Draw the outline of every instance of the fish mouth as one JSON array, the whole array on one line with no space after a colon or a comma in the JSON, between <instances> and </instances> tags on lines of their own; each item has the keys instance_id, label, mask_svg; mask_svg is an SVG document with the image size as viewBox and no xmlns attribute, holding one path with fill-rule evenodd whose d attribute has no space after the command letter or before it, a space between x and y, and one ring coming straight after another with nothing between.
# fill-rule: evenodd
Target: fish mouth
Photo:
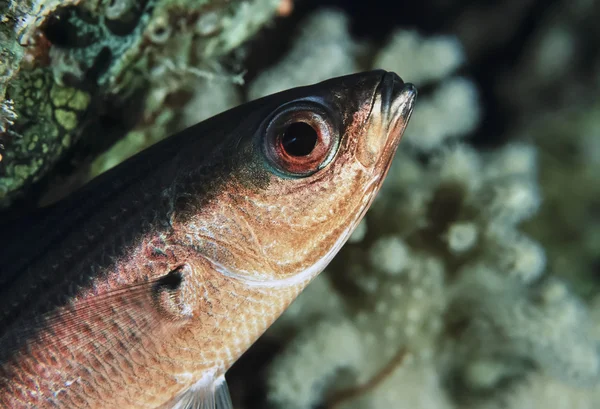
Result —
<instances>
[{"instance_id":1,"label":"fish mouth","mask_svg":"<svg viewBox=\"0 0 600 409\"><path fill-rule=\"evenodd\" d=\"M417 91L414 85L404 82L396 73L381 71L381 76L374 93L367 125L364 147L359 154L358 158L365 168L370 168L376 178L383 178L387 172L412 113L417 95Z\"/></svg>"},{"instance_id":2,"label":"fish mouth","mask_svg":"<svg viewBox=\"0 0 600 409\"><path fill-rule=\"evenodd\" d=\"M416 87L412 84L406 83L394 72L385 72L383 75L378 87L378 98L381 102L380 107L381 120L386 141L385 145L394 145L392 146L386 146L385 152L390 148L394 150L393 154L402 136L412 114L417 95Z\"/></svg>"}]
</instances>

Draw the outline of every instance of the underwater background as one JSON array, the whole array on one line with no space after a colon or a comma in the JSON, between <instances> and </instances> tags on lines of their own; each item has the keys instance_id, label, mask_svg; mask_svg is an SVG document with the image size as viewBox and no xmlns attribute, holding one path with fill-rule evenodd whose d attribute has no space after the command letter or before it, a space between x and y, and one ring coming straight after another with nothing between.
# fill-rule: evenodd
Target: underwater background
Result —
<instances>
[{"instance_id":1,"label":"underwater background","mask_svg":"<svg viewBox=\"0 0 600 409\"><path fill-rule=\"evenodd\" d=\"M450 408L499 409L600 409L600 82L600 0L424 0L420 1L208 0L2 0L0 10L0 218L56 201L97 175L158 140L233 106L277 91L375 67L394 71L420 89L416 108L382 191L348 244L271 329L230 370L228 378L235 408L320 409L443 409Z\"/></svg>"}]
</instances>

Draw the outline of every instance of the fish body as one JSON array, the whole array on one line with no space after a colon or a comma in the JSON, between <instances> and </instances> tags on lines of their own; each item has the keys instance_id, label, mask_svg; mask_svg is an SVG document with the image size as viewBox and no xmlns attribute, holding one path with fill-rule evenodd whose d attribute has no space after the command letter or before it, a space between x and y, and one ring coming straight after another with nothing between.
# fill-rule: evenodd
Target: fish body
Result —
<instances>
[{"instance_id":1,"label":"fish body","mask_svg":"<svg viewBox=\"0 0 600 409\"><path fill-rule=\"evenodd\" d=\"M337 253L367 210L383 180L412 111L416 90L393 73L375 71L337 78L314 85L285 91L242 105L185 130L157 144L96 179L74 195L33 217L30 226L18 221L3 229L0 259L0 406L10 408L231 408L223 374L244 353Z\"/></svg>"}]
</instances>

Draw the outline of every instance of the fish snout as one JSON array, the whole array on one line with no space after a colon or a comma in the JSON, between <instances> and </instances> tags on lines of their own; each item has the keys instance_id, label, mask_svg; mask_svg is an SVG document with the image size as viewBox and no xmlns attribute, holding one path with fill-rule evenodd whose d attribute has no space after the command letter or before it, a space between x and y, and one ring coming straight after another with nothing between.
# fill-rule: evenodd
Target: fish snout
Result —
<instances>
[{"instance_id":1,"label":"fish snout","mask_svg":"<svg viewBox=\"0 0 600 409\"><path fill-rule=\"evenodd\" d=\"M375 92L366 130L364 145L358 157L362 164L367 168L375 167L376 173L385 172L387 168L391 162L412 113L417 95L417 91L414 85L404 82L396 73L383 71L381 79Z\"/></svg>"},{"instance_id":2,"label":"fish snout","mask_svg":"<svg viewBox=\"0 0 600 409\"><path fill-rule=\"evenodd\" d=\"M382 116L386 117L392 124L401 119L405 122L408 122L408 119L413 109L417 94L416 88L413 84L405 83L395 72L386 72L383 76L379 88L379 92L381 96L382 104Z\"/></svg>"}]
</instances>

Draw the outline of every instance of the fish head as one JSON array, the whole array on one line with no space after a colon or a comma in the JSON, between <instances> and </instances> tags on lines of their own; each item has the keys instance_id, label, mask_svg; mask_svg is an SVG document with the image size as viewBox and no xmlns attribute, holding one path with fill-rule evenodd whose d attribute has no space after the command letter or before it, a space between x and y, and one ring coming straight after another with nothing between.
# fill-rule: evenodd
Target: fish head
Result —
<instances>
[{"instance_id":1,"label":"fish head","mask_svg":"<svg viewBox=\"0 0 600 409\"><path fill-rule=\"evenodd\" d=\"M202 225L201 247L205 248L205 255L221 273L250 283L277 285L308 282L324 269L354 230L372 202L384 179L413 109L416 91L412 85L406 84L394 73L379 70L336 78L310 86L289 90L255 101L252 113L237 125L235 147L229 176L210 204L202 208L203 215L196 217L195 226Z\"/></svg>"}]
</instances>

